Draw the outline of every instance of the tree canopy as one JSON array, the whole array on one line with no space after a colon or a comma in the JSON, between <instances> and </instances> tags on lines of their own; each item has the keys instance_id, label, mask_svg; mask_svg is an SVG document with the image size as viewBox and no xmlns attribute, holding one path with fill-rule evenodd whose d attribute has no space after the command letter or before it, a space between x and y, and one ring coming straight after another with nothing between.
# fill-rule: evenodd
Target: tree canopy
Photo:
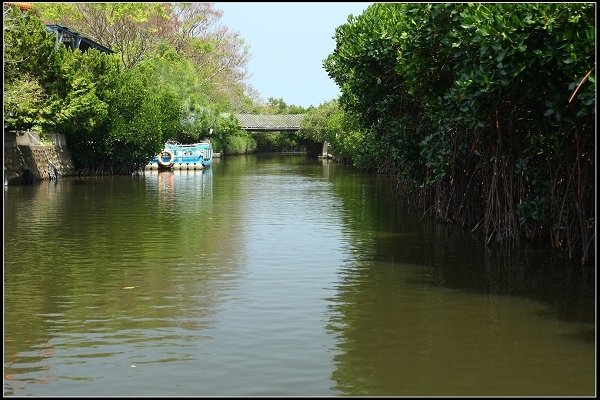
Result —
<instances>
[{"instance_id":1,"label":"tree canopy","mask_svg":"<svg viewBox=\"0 0 600 400\"><path fill-rule=\"evenodd\" d=\"M591 3L441 3L437 4L377 3L335 30L336 49L324 61L324 68L341 89L339 104L347 118L354 121L353 135L359 145L353 157L355 164L371 156L370 169L396 173L405 189L414 194L424 210L432 210L442 219L459 223L485 233L486 238L510 239L547 237L554 244L571 252L578 246L584 261L589 261L589 250L594 238L594 201L595 85L595 5Z\"/></svg>"},{"instance_id":2,"label":"tree canopy","mask_svg":"<svg viewBox=\"0 0 600 400\"><path fill-rule=\"evenodd\" d=\"M4 50L5 82L4 103L5 125L8 129L33 129L41 133L65 133L77 165L84 171L127 171L137 167L159 151L165 140L195 141L207 137L219 127L224 128L215 139L217 146L223 146L230 134L244 135L221 113L244 109L256 101L246 94L252 92L246 83L246 64L249 56L248 49L239 35L218 24L221 13L208 3L37 3L25 13L16 7L4 6ZM46 31L43 23L62 25L114 50L115 54L110 55L91 49L84 52L71 51L61 44L56 50L54 36Z\"/></svg>"}]
</instances>

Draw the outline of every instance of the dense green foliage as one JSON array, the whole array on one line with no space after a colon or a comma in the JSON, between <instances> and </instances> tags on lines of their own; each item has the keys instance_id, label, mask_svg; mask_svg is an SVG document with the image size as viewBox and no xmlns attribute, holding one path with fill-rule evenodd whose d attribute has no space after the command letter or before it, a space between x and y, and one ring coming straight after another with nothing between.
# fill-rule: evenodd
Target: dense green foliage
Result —
<instances>
[{"instance_id":1,"label":"dense green foliage","mask_svg":"<svg viewBox=\"0 0 600 400\"><path fill-rule=\"evenodd\" d=\"M236 153L254 151L256 142L240 129L236 121L223 115L224 111L234 109L236 104L250 104L241 86L233 81L223 85L223 80L232 77L222 65L230 61L235 49L230 49L228 54L209 36L198 37L175 35L175 26L172 35L149 43L140 42L140 35L154 28L148 25L152 19L162 18L163 9L155 5L82 5L83 12L101 14L109 12L114 20L105 26L113 30L118 23L133 29L129 45L124 42L128 34L124 33L121 44L126 55L121 52L111 55L92 49L85 52L68 50L63 44L55 48L55 34L47 33L37 13L21 12L15 7L4 7L5 36L4 49L5 82L4 102L5 126L11 130L35 130L43 137L48 133L65 133L79 173L128 173L142 165L161 149L166 140L172 139L187 143L207 138L214 139L215 149ZM77 26L77 17L84 21L77 4L38 4L37 11L52 21L71 21ZM201 58L199 53L190 54L190 46L214 54L226 54L227 60ZM195 9L197 21L202 19L204 9ZM138 53L136 49L146 43L144 51ZM239 61L233 68L239 68L243 60Z\"/></svg>"},{"instance_id":2,"label":"dense green foliage","mask_svg":"<svg viewBox=\"0 0 600 400\"><path fill-rule=\"evenodd\" d=\"M257 109L257 113L264 114L303 114L307 112L307 111L313 107L306 109L304 107L288 104L286 103L283 98L277 98L269 97L265 105Z\"/></svg>"},{"instance_id":3,"label":"dense green foliage","mask_svg":"<svg viewBox=\"0 0 600 400\"><path fill-rule=\"evenodd\" d=\"M360 16L351 18L336 30L337 48L324 61L325 69L341 88L340 106L353 129L347 132L357 146L350 156L357 165L364 165L366 152L371 158L370 169L396 173L403 190L412 193L422 208L434 212L440 217L485 233L487 239L510 240L547 238L557 247L579 253L584 264L592 260L594 236L595 7L593 3L561 4L398 4L373 4ZM341 152L347 150L332 141Z\"/></svg>"},{"instance_id":4,"label":"dense green foliage","mask_svg":"<svg viewBox=\"0 0 600 400\"><path fill-rule=\"evenodd\" d=\"M47 34L42 25L33 21L28 15L20 13L16 7L12 7L4 9L4 40L3 44L4 56L3 60L4 68L4 91L3 95L4 109L4 122L6 126L18 129L30 129L40 121L44 122L50 113L49 107L45 107L50 94L48 88L59 72L57 62L63 54L53 51L54 40L52 36Z\"/></svg>"},{"instance_id":5,"label":"dense green foliage","mask_svg":"<svg viewBox=\"0 0 600 400\"><path fill-rule=\"evenodd\" d=\"M306 116L302 121L299 135L304 138L312 141L315 143L322 143L327 142L334 151L334 155L337 160L348 163L352 163L358 167L367 169L372 165L373 161L372 155L377 151L375 146L369 146L368 142L364 140L364 136L355 128L358 124L353 120L351 115L345 112L341 109L337 100L332 100L322 104L318 107L308 111ZM376 144L373 140L372 144Z\"/></svg>"},{"instance_id":6,"label":"dense green foliage","mask_svg":"<svg viewBox=\"0 0 600 400\"><path fill-rule=\"evenodd\" d=\"M79 173L128 173L139 167L160 150L164 142L171 139L185 144L211 138L215 151L227 154L243 154L255 151L261 146L275 151L299 146L297 137L277 132L258 137L243 131L231 112L250 112L266 114L292 114L305 112L304 108L286 104L282 99L270 99L264 104L258 103L244 93L253 91L244 84L247 49L239 35L215 24L222 14L209 3L37 3L31 12L21 12L15 7L4 7L5 37L5 77L4 110L6 128L13 130L36 130L43 138L46 133L65 133ZM59 24L89 35L116 52L113 56L94 50L70 51L62 44L55 49L54 35L46 32L42 22Z\"/></svg>"}]
</instances>

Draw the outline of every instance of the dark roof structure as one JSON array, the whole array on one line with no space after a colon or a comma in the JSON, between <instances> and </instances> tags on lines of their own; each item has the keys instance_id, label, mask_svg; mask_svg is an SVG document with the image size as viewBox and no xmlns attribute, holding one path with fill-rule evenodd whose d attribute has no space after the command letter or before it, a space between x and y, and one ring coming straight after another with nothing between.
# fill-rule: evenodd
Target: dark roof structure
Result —
<instances>
[{"instance_id":1,"label":"dark roof structure","mask_svg":"<svg viewBox=\"0 0 600 400\"><path fill-rule=\"evenodd\" d=\"M48 24L45 29L49 32L54 32L56 37L55 49L58 47L59 43L63 43L73 50L78 49L83 52L91 48L110 54L114 52L109 48L100 44L95 41L80 34L64 26L53 24Z\"/></svg>"}]
</instances>

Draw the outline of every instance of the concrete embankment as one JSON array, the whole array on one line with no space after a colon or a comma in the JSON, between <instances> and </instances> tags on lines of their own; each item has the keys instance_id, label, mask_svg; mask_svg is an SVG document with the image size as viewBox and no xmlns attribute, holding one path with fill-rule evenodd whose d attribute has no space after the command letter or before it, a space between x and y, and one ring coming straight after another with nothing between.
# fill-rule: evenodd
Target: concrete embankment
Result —
<instances>
[{"instance_id":1,"label":"concrete embankment","mask_svg":"<svg viewBox=\"0 0 600 400\"><path fill-rule=\"evenodd\" d=\"M26 131L17 132L11 131L4 131L4 185L12 183L30 183L41 180L52 179L61 176L73 175L75 171L71 155L67 147L64 135L58 134L51 136L52 143L42 143L37 133Z\"/></svg>"}]
</instances>

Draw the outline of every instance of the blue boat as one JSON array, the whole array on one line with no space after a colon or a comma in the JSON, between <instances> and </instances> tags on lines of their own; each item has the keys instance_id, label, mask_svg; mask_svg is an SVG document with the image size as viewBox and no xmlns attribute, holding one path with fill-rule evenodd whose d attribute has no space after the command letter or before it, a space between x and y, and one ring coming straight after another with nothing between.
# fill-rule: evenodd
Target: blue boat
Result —
<instances>
[{"instance_id":1,"label":"blue boat","mask_svg":"<svg viewBox=\"0 0 600 400\"><path fill-rule=\"evenodd\" d=\"M152 158L145 167L146 170L195 170L208 168L212 164L213 152L212 145L209 140L205 140L199 143L187 144L182 144L176 141L169 140L165 144L164 149L157 155Z\"/></svg>"}]
</instances>

